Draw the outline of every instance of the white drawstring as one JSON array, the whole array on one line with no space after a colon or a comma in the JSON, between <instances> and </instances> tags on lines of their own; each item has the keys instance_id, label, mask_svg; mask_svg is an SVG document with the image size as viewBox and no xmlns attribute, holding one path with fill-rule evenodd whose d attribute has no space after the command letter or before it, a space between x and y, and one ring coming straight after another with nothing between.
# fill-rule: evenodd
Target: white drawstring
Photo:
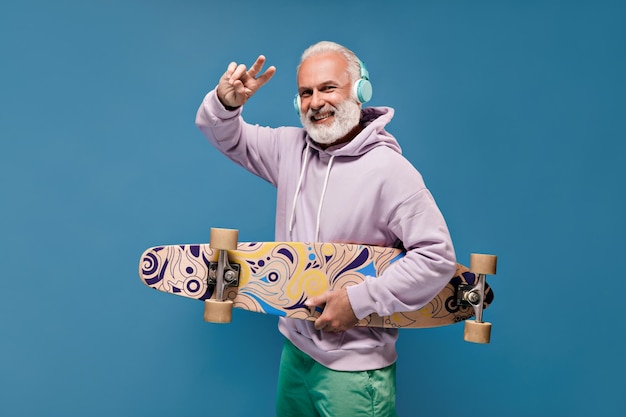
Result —
<instances>
[{"instance_id":1,"label":"white drawstring","mask_svg":"<svg viewBox=\"0 0 626 417\"><path fill-rule=\"evenodd\" d=\"M316 225L315 241L319 243L319 234L321 214L324 199L329 179L330 172L335 155L332 155L329 161L328 166L326 173L319 205L317 214Z\"/></svg>"},{"instance_id":2,"label":"white drawstring","mask_svg":"<svg viewBox=\"0 0 626 417\"><path fill-rule=\"evenodd\" d=\"M292 228L293 228L297 199L299 195L303 179L307 164L308 164L309 150L310 145L307 143L305 150L305 155L301 171L297 185L296 190L293 201L291 215L289 223L289 235L291 239Z\"/></svg>"},{"instance_id":3,"label":"white drawstring","mask_svg":"<svg viewBox=\"0 0 626 417\"><path fill-rule=\"evenodd\" d=\"M303 180L308 163L309 155L309 144L307 144L303 163L302 167L296 188L296 190L293 201L291 214L289 222L289 236L292 240L292 232L295 219L296 204L301 190ZM329 180L330 173L335 156L333 154L329 161L320 198L316 220L315 241L319 241L319 237L321 214L325 195Z\"/></svg>"}]
</instances>

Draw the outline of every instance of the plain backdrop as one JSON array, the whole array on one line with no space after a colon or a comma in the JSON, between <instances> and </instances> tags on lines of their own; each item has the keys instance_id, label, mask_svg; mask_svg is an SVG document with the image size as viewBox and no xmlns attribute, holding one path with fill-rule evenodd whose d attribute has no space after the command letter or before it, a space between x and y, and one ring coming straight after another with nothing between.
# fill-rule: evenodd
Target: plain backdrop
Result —
<instances>
[{"instance_id":1,"label":"plain backdrop","mask_svg":"<svg viewBox=\"0 0 626 417\"><path fill-rule=\"evenodd\" d=\"M402 332L399 343L397 412L401 416L587 416L618 416L624 413L623 297L624 208L626 5L618 1L375 1L311 2L299 1L101 0L4 0L0 11L0 416L273 416L278 363L282 341L274 317L236 311L232 325L211 325L202 321L202 303L149 290L138 279L139 256L150 245L208 242L210 227L238 228L241 241L273 240L275 189L236 166L212 148L194 125L196 108L232 60L250 65L260 53L278 68L275 77L245 106L247 121L269 126L300 125L291 102L296 91L295 70L301 51L318 40L334 40L352 48L367 65L375 91L371 104L393 106L397 114L387 129L397 137L407 158L419 169L449 223L459 261L466 264L472 251L499 255L498 275L489 278L496 297L484 318L493 323L492 344L476 345L462 341L463 325Z\"/></svg>"}]
</instances>

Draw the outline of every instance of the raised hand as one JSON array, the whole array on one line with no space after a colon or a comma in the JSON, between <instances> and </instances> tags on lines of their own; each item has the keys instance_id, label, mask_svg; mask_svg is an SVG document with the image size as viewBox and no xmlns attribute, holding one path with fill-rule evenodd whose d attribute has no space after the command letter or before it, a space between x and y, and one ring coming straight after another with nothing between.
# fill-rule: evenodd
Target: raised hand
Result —
<instances>
[{"instance_id":1,"label":"raised hand","mask_svg":"<svg viewBox=\"0 0 626 417\"><path fill-rule=\"evenodd\" d=\"M266 59L263 55L260 55L248 71L244 64L230 63L227 70L222 76L219 81L217 89L217 93L218 97L224 106L234 108L241 106L251 97L255 94L257 90L261 87L275 74L276 70L275 66L270 66L260 75Z\"/></svg>"}]
</instances>

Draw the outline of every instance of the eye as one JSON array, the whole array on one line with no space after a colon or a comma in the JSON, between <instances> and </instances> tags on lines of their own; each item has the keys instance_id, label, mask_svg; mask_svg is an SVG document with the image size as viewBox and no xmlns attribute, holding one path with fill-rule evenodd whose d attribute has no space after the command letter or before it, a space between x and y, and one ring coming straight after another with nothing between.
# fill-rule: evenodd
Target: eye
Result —
<instances>
[{"instance_id":1,"label":"eye","mask_svg":"<svg viewBox=\"0 0 626 417\"><path fill-rule=\"evenodd\" d=\"M311 97L312 91L310 90L304 90L299 93L301 98Z\"/></svg>"},{"instance_id":2,"label":"eye","mask_svg":"<svg viewBox=\"0 0 626 417\"><path fill-rule=\"evenodd\" d=\"M334 91L337 87L333 85L330 85L322 87L320 91L324 92L328 92L329 93Z\"/></svg>"}]
</instances>

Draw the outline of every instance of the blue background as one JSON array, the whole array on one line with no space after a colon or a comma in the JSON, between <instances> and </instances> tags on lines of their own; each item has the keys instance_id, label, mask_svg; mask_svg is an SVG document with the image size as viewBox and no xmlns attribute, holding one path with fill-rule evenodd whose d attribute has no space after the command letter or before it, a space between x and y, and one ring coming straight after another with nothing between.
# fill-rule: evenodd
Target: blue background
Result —
<instances>
[{"instance_id":1,"label":"blue background","mask_svg":"<svg viewBox=\"0 0 626 417\"><path fill-rule=\"evenodd\" d=\"M247 121L271 126L299 124L292 106L298 57L305 47L323 38L338 41L353 49L368 66L374 87L373 105L393 105L397 115L389 127L426 180L449 224L460 262L467 263L472 251L499 255L499 275L489 278L497 297L484 318L494 324L491 345L475 345L462 341L463 325L419 331L403 331L398 346L398 411L400 416L457 416L472 409L482 416L623 416L625 385L623 299L625 110L626 36L623 1L355 1L315 3L301 1L237 2L120 0L84 1L8 0L0 5L0 416L155 416L186 415L272 416L281 338L272 317L236 311L233 325L211 325L202 321L202 304L147 289L137 278L139 256L148 246L208 241L210 227L239 228L241 241L273 239L274 188L229 162L208 144L194 125L195 109L232 60L249 64L262 52L279 71L244 110Z\"/></svg>"}]
</instances>

